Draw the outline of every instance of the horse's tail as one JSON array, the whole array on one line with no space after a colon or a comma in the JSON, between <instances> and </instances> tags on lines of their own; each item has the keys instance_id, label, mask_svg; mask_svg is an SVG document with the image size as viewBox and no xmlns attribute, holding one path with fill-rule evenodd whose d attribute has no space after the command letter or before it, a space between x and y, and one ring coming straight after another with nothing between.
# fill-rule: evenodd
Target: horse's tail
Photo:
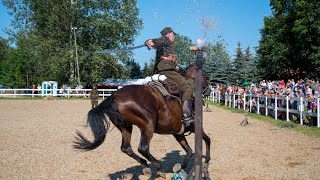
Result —
<instances>
[{"instance_id":1,"label":"horse's tail","mask_svg":"<svg viewBox=\"0 0 320 180\"><path fill-rule=\"evenodd\" d=\"M106 135L107 132L110 126L110 124L107 117L112 118L118 113L115 111L114 102L114 95L111 95L105 100L101 102L98 106L93 109L91 109L88 113L87 121L89 124L94 137L94 141L90 142L81 132L77 131L76 141L74 141L74 143L73 147L77 149L90 150L92 150L98 147L104 142Z\"/></svg>"}]
</instances>

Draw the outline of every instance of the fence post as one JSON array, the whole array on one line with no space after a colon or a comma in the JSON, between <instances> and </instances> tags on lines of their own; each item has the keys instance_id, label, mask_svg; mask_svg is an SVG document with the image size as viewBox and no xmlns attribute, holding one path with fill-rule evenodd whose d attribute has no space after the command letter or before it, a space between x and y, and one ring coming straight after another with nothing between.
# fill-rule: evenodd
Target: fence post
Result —
<instances>
[{"instance_id":1,"label":"fence post","mask_svg":"<svg viewBox=\"0 0 320 180\"><path fill-rule=\"evenodd\" d=\"M217 101L220 105L220 100L221 96L220 98L221 94L220 92L217 92L218 97Z\"/></svg>"},{"instance_id":2,"label":"fence post","mask_svg":"<svg viewBox=\"0 0 320 180\"><path fill-rule=\"evenodd\" d=\"M212 102L214 102L214 91L213 89L212 96Z\"/></svg>"},{"instance_id":3,"label":"fence post","mask_svg":"<svg viewBox=\"0 0 320 180\"><path fill-rule=\"evenodd\" d=\"M266 95L265 100L265 107L266 105L265 110L265 116L269 115L268 114L268 102L267 101L268 99Z\"/></svg>"},{"instance_id":4,"label":"fence post","mask_svg":"<svg viewBox=\"0 0 320 180\"><path fill-rule=\"evenodd\" d=\"M241 97L239 93L238 95L238 99L237 99L238 101L237 104L239 110L240 108Z\"/></svg>"},{"instance_id":5,"label":"fence post","mask_svg":"<svg viewBox=\"0 0 320 180\"><path fill-rule=\"evenodd\" d=\"M317 98L317 125L319 129L320 127L320 116L319 118L320 114L320 106L319 108L320 104L319 105L320 101L320 98Z\"/></svg>"},{"instance_id":6,"label":"fence post","mask_svg":"<svg viewBox=\"0 0 320 180\"><path fill-rule=\"evenodd\" d=\"M290 121L289 116L289 98L290 97L286 96L286 114L287 122L289 122Z\"/></svg>"},{"instance_id":7,"label":"fence post","mask_svg":"<svg viewBox=\"0 0 320 180\"><path fill-rule=\"evenodd\" d=\"M218 92L215 92L215 102L219 103L218 102Z\"/></svg>"},{"instance_id":8,"label":"fence post","mask_svg":"<svg viewBox=\"0 0 320 180\"><path fill-rule=\"evenodd\" d=\"M243 107L244 105L243 109L245 110L246 106L246 94L244 92L244 96Z\"/></svg>"},{"instance_id":9,"label":"fence post","mask_svg":"<svg viewBox=\"0 0 320 180\"><path fill-rule=\"evenodd\" d=\"M214 102L215 94L215 89L213 89L212 94L212 102Z\"/></svg>"},{"instance_id":10,"label":"fence post","mask_svg":"<svg viewBox=\"0 0 320 180\"><path fill-rule=\"evenodd\" d=\"M252 112L252 94L250 94L249 101L249 111Z\"/></svg>"},{"instance_id":11,"label":"fence post","mask_svg":"<svg viewBox=\"0 0 320 180\"><path fill-rule=\"evenodd\" d=\"M278 105L277 100L277 96L275 96L275 118L277 121L277 116L278 116L277 111L278 107L277 109L277 103Z\"/></svg>"},{"instance_id":12,"label":"fence post","mask_svg":"<svg viewBox=\"0 0 320 180\"><path fill-rule=\"evenodd\" d=\"M214 89L210 94L210 96L212 100L213 103L214 101Z\"/></svg>"},{"instance_id":13,"label":"fence post","mask_svg":"<svg viewBox=\"0 0 320 180\"><path fill-rule=\"evenodd\" d=\"M257 114L260 114L260 97L258 95L257 100Z\"/></svg>"},{"instance_id":14,"label":"fence post","mask_svg":"<svg viewBox=\"0 0 320 180\"><path fill-rule=\"evenodd\" d=\"M300 97L300 124L303 125L303 116L304 108L303 97Z\"/></svg>"},{"instance_id":15,"label":"fence post","mask_svg":"<svg viewBox=\"0 0 320 180\"><path fill-rule=\"evenodd\" d=\"M226 91L224 95L225 96L224 100L225 98L225 106L227 106L227 100L228 102L227 98L228 100L228 95Z\"/></svg>"}]
</instances>

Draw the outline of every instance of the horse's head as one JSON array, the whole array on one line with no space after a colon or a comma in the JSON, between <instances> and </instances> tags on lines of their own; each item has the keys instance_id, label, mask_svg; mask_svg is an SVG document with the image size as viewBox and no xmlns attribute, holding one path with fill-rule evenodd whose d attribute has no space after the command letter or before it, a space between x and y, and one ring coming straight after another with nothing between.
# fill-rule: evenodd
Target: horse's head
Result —
<instances>
[{"instance_id":1,"label":"horse's head","mask_svg":"<svg viewBox=\"0 0 320 180\"><path fill-rule=\"evenodd\" d=\"M185 72L186 76L185 74L187 80L190 80L194 82L195 80L196 71L196 67L195 64L190 64L185 70ZM209 96L211 92L211 90L206 80L206 74L204 70L202 70L201 83L201 84L203 88L203 95L205 96Z\"/></svg>"}]
</instances>

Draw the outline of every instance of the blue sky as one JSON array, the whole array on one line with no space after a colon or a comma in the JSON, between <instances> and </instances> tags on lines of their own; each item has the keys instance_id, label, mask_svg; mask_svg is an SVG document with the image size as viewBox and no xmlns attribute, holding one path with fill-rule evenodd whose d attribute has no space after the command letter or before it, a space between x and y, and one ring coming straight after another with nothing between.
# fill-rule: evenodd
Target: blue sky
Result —
<instances>
[{"instance_id":1,"label":"blue sky","mask_svg":"<svg viewBox=\"0 0 320 180\"><path fill-rule=\"evenodd\" d=\"M206 41L212 43L216 42L219 38L225 41L227 50L232 57L239 41L243 48L250 47L252 48L258 45L260 34L259 30L263 27L263 17L271 15L271 10L269 4L269 0L188 0L137 0L137 4L140 10L140 16L143 21L143 28L139 35L136 38L134 45L142 45L147 39L159 37L162 29L167 26L172 27L174 31L182 35L187 36L195 42L197 38L203 38L205 35L201 23L201 19L205 19L212 26L206 29ZM134 50L135 55L135 59L141 66L155 56L155 52L153 49L149 51L145 48ZM0 2L0 36L7 37L3 30L5 27L9 28L10 18L5 8Z\"/></svg>"},{"instance_id":2,"label":"blue sky","mask_svg":"<svg viewBox=\"0 0 320 180\"><path fill-rule=\"evenodd\" d=\"M201 21L202 17L212 24L213 24L213 28L209 28L206 33L207 33L206 41L212 43L216 42L219 38L224 40L228 52L230 56L233 56L238 43L240 41L242 48L258 46L258 42L260 38L260 30L263 26L263 17L271 15L271 10L269 4L269 0L196 0L137 0L140 11L140 16L143 20L143 29L140 34L136 39L135 45L141 45L146 39L158 37L160 36L160 32L164 27L168 26L172 27L174 31L182 35L187 36L194 42L195 42L197 38L204 38L204 31L202 31ZM149 62L155 55L155 50L148 51L144 49L139 49L134 51L136 60L142 64L145 62Z\"/></svg>"}]
</instances>

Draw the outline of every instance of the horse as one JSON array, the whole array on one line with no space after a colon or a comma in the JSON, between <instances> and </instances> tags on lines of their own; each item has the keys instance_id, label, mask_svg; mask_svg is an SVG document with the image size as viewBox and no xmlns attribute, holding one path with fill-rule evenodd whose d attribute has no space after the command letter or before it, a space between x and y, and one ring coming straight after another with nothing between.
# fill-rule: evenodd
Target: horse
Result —
<instances>
[{"instance_id":1,"label":"horse","mask_svg":"<svg viewBox=\"0 0 320 180\"><path fill-rule=\"evenodd\" d=\"M150 152L150 142L154 134L154 133L163 134L172 134L186 152L186 155L181 166L183 168L187 167L188 162L192 156L192 150L188 144L184 134L186 132L195 133L195 128L194 124L184 129L182 121L182 108L180 102L172 98L168 98L164 96L155 88L144 85L127 85L120 89L119 89L94 108L89 111L87 119L94 137L93 142L89 141L81 132L77 131L76 141L74 141L74 148L90 151L101 145L104 141L110 125L110 120L121 133L122 137L121 151L133 158L140 163L143 169L143 173L151 175L152 173L145 159L133 152L130 142L131 140L133 125L137 126L140 130L141 134L140 143L137 151L148 160L156 167L158 176L165 177L165 173L161 167L160 163ZM205 163L209 164L210 156L210 147L211 141L202 128L202 136L206 146L206 150ZM191 64L185 69L186 79L194 83L195 78L196 69L194 64ZM201 83L204 90L204 94L210 94L210 88L207 87L208 85L205 78L205 73L203 70ZM183 129L183 133L178 133L182 131Z\"/></svg>"}]
</instances>

